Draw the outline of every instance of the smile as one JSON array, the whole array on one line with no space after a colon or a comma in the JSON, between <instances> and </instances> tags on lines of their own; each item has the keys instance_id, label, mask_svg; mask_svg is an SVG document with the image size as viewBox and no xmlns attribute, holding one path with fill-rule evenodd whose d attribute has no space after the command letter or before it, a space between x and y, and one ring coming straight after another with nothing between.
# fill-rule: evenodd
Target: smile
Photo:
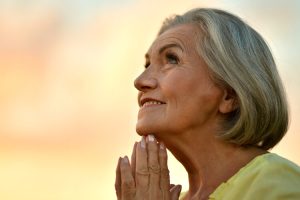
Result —
<instances>
[{"instance_id":1,"label":"smile","mask_svg":"<svg viewBox=\"0 0 300 200\"><path fill-rule=\"evenodd\" d=\"M154 101L149 101L145 102L142 106L142 108L153 105L159 105L164 104L162 102Z\"/></svg>"},{"instance_id":2,"label":"smile","mask_svg":"<svg viewBox=\"0 0 300 200\"><path fill-rule=\"evenodd\" d=\"M143 108L151 106L155 106L159 105L166 104L166 103L156 99L150 98L142 98L139 100L139 104L141 108Z\"/></svg>"}]
</instances>

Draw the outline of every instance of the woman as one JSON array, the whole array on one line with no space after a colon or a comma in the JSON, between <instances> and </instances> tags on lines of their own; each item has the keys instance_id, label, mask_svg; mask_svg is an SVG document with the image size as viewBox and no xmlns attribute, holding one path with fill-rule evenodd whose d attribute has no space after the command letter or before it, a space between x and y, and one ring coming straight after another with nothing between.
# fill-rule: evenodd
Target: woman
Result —
<instances>
[{"instance_id":1,"label":"woman","mask_svg":"<svg viewBox=\"0 0 300 200\"><path fill-rule=\"evenodd\" d=\"M167 164L167 158L166 147L182 164L188 173L189 183L189 190L183 195L182 199L250 199L300 199L300 168L295 164L279 156L267 151L278 143L287 131L288 123L288 115L286 97L273 58L267 45L259 34L237 17L224 11L213 9L194 9L182 15L170 18L165 21L156 39L146 54L146 61L145 70L135 81L135 87L139 90L138 101L140 107L136 129L138 134L142 136L142 140L134 145L134 149L130 163L127 157L119 158L115 185L118 199L126 200L137 199L178 199L181 189L181 185L170 185Z\"/></svg>"}]
</instances>

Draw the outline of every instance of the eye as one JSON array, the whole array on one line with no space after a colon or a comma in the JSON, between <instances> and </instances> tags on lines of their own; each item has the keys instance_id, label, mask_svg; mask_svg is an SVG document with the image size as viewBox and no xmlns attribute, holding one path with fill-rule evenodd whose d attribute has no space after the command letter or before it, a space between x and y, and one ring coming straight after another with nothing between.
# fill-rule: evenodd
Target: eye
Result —
<instances>
[{"instance_id":1,"label":"eye","mask_svg":"<svg viewBox=\"0 0 300 200\"><path fill-rule=\"evenodd\" d=\"M168 64L178 64L179 63L179 59L178 58L175 54L171 53L166 53L166 59Z\"/></svg>"}]
</instances>

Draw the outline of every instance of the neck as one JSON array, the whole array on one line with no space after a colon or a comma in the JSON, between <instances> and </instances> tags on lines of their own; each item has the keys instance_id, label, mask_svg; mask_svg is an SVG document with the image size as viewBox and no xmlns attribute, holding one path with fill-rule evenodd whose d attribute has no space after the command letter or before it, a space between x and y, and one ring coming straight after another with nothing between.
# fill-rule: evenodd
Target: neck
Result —
<instances>
[{"instance_id":1,"label":"neck","mask_svg":"<svg viewBox=\"0 0 300 200\"><path fill-rule=\"evenodd\" d=\"M231 177L241 168L249 162L255 157L261 154L265 153L265 151L253 147L245 148L223 141L215 137L215 134L201 130L192 130L194 131L189 131L176 135L176 137L168 138L166 140L162 139L165 143L167 147L178 160L178 161L182 163L188 173L189 183L189 190L187 195L187 199L208 199L209 195L223 182L227 181Z\"/></svg>"}]
</instances>

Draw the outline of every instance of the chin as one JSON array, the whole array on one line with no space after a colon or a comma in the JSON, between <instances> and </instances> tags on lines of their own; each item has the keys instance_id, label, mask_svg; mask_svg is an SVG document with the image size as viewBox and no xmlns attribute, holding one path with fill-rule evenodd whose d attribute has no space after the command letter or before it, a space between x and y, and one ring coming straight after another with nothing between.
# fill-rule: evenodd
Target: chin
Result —
<instances>
[{"instance_id":1,"label":"chin","mask_svg":"<svg viewBox=\"0 0 300 200\"><path fill-rule=\"evenodd\" d=\"M143 123L140 121L138 121L136 125L136 131L138 134L138 135L142 136L146 136L150 134L156 135L156 134L158 131L157 126L156 126L152 123L148 124L150 123Z\"/></svg>"},{"instance_id":2,"label":"chin","mask_svg":"<svg viewBox=\"0 0 300 200\"><path fill-rule=\"evenodd\" d=\"M157 141L160 142L162 138L164 138L162 134L164 134L164 131L157 126L156 126L153 124L147 124L137 123L136 126L136 131L139 136L146 136L150 134L154 135Z\"/></svg>"},{"instance_id":3,"label":"chin","mask_svg":"<svg viewBox=\"0 0 300 200\"><path fill-rule=\"evenodd\" d=\"M147 126L140 125L138 122L136 125L136 132L139 133L137 134L141 136L145 136L149 134L150 134L149 129L148 127L147 129Z\"/></svg>"}]
</instances>

